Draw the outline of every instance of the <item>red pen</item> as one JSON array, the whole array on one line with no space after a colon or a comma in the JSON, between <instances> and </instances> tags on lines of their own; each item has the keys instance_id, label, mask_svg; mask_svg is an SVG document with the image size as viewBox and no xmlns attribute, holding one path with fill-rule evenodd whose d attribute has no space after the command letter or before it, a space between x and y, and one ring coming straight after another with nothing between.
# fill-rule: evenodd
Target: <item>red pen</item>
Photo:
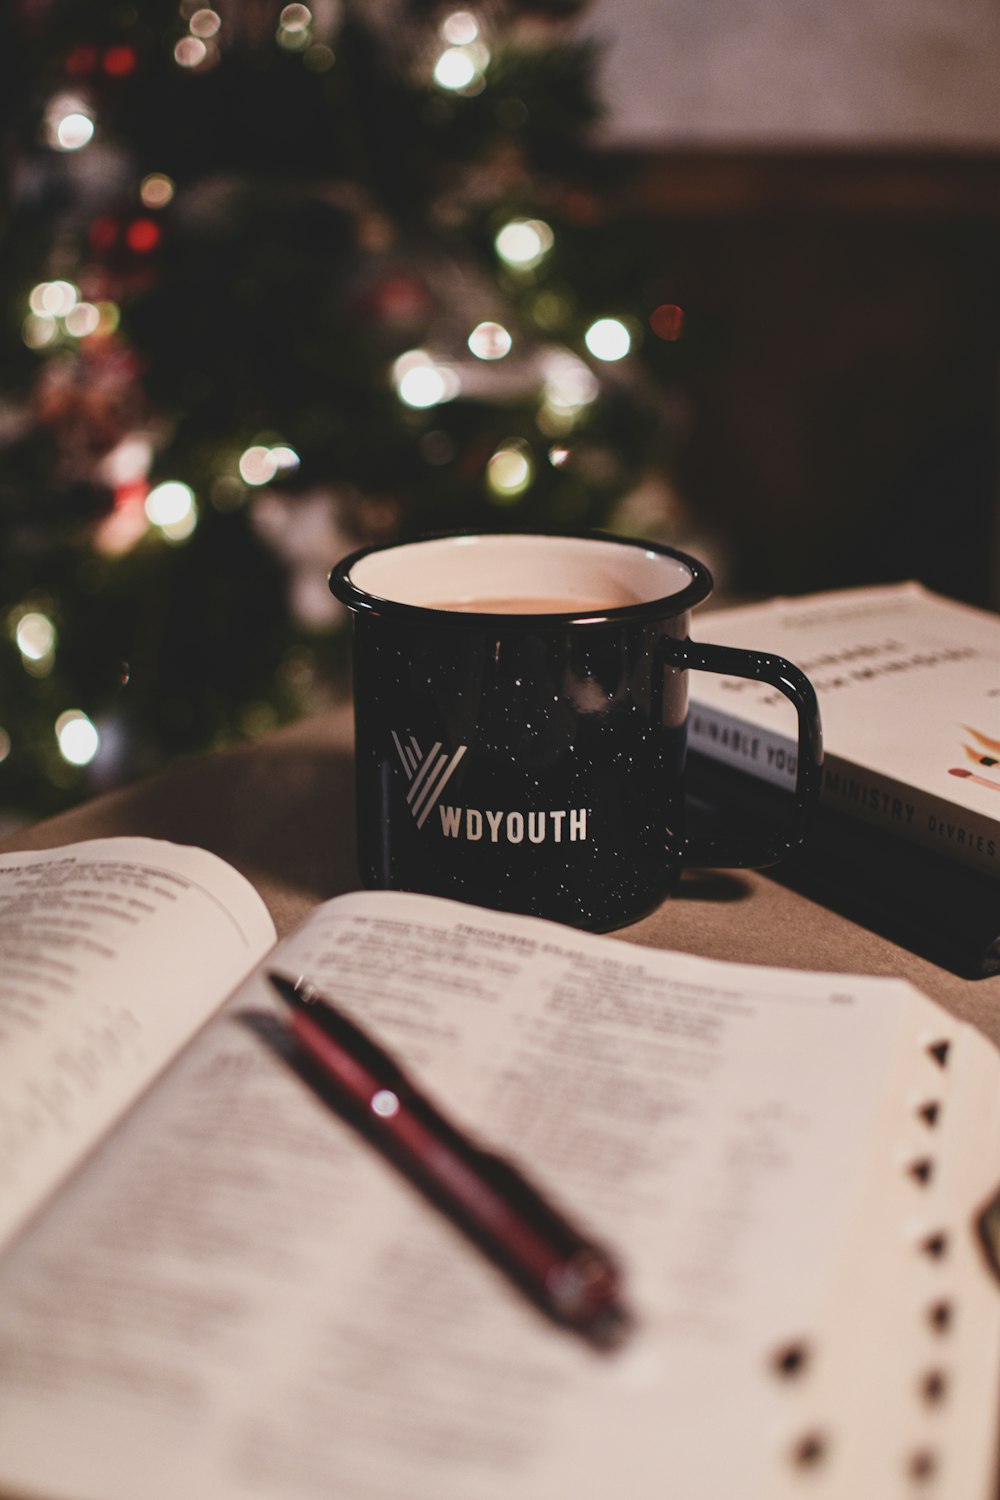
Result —
<instances>
[{"instance_id":1,"label":"red pen","mask_svg":"<svg viewBox=\"0 0 1000 1500\"><path fill-rule=\"evenodd\" d=\"M302 977L295 981L271 972L268 980L289 1009L291 1030L323 1075L323 1094L528 1293L548 1315L604 1350L618 1346L627 1332L630 1322L621 1300L620 1273L612 1257L578 1230L534 1188L513 1164L481 1147L446 1119L409 1078L394 1058Z\"/></svg>"}]
</instances>

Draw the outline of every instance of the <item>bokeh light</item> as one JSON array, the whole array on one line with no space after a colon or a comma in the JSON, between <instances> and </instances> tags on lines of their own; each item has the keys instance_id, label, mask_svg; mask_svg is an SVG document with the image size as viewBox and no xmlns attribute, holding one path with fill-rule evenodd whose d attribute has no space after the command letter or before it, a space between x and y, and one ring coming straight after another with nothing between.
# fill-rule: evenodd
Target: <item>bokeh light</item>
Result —
<instances>
[{"instance_id":1,"label":"bokeh light","mask_svg":"<svg viewBox=\"0 0 1000 1500\"><path fill-rule=\"evenodd\" d=\"M436 363L425 350L410 350L398 358L393 365L393 378L399 399L405 404L415 409L426 409L453 399L460 393L461 383L456 371L449 366Z\"/></svg>"},{"instance_id":2,"label":"bokeh light","mask_svg":"<svg viewBox=\"0 0 1000 1500\"><path fill-rule=\"evenodd\" d=\"M51 619L41 611L28 611L18 620L15 630L15 642L23 658L28 662L39 663L53 656L55 648L57 636L55 627Z\"/></svg>"},{"instance_id":3,"label":"bokeh light","mask_svg":"<svg viewBox=\"0 0 1000 1500\"><path fill-rule=\"evenodd\" d=\"M95 305L85 302L80 302L70 310L65 319L65 327L72 336L78 338L84 338L96 332L101 325L101 313Z\"/></svg>"},{"instance_id":4,"label":"bokeh light","mask_svg":"<svg viewBox=\"0 0 1000 1500\"><path fill-rule=\"evenodd\" d=\"M136 64L136 55L133 49L127 45L121 44L110 47L106 52L103 59L103 69L108 76L118 78L127 76L134 71Z\"/></svg>"},{"instance_id":5,"label":"bokeh light","mask_svg":"<svg viewBox=\"0 0 1000 1500\"><path fill-rule=\"evenodd\" d=\"M221 28L221 16L211 8L201 8L192 15L189 22L189 30L194 37L206 40L215 36Z\"/></svg>"},{"instance_id":6,"label":"bokeh light","mask_svg":"<svg viewBox=\"0 0 1000 1500\"><path fill-rule=\"evenodd\" d=\"M129 224L125 234L126 242L130 249L139 254L148 253L155 249L161 238L161 232L159 226L150 218L139 218Z\"/></svg>"},{"instance_id":7,"label":"bokeh light","mask_svg":"<svg viewBox=\"0 0 1000 1500\"><path fill-rule=\"evenodd\" d=\"M649 325L653 333L659 338L665 341L676 341L681 337L684 325L684 313L682 308L673 304L661 304L650 314Z\"/></svg>"},{"instance_id":8,"label":"bokeh light","mask_svg":"<svg viewBox=\"0 0 1000 1500\"><path fill-rule=\"evenodd\" d=\"M59 280L40 283L32 289L29 298L29 306L34 313L54 317L65 317L77 303L79 295L78 287L67 281Z\"/></svg>"},{"instance_id":9,"label":"bokeh light","mask_svg":"<svg viewBox=\"0 0 1000 1500\"><path fill-rule=\"evenodd\" d=\"M145 176L140 185L140 198L145 207L152 210L163 208L172 201L175 193L175 184L170 177L162 173L154 173Z\"/></svg>"},{"instance_id":10,"label":"bokeh light","mask_svg":"<svg viewBox=\"0 0 1000 1500\"><path fill-rule=\"evenodd\" d=\"M520 496L531 485L535 470L530 451L522 440L512 439L500 445L488 461L486 477L487 484L496 499L510 502Z\"/></svg>"},{"instance_id":11,"label":"bokeh light","mask_svg":"<svg viewBox=\"0 0 1000 1500\"><path fill-rule=\"evenodd\" d=\"M313 18L312 13L306 5L295 3L284 7L280 13L279 24L286 30L291 32L307 30L311 26Z\"/></svg>"},{"instance_id":12,"label":"bokeh light","mask_svg":"<svg viewBox=\"0 0 1000 1500\"><path fill-rule=\"evenodd\" d=\"M197 508L194 493L188 485L180 481L168 480L155 485L146 497L144 507L146 517L168 540L176 542L184 540L193 532L197 523Z\"/></svg>"},{"instance_id":13,"label":"bokeh light","mask_svg":"<svg viewBox=\"0 0 1000 1500\"><path fill-rule=\"evenodd\" d=\"M299 466L300 460L294 449L284 444L273 445L255 444L244 450L238 462L240 476L247 485L260 486L269 483L279 471L293 469Z\"/></svg>"},{"instance_id":14,"label":"bokeh light","mask_svg":"<svg viewBox=\"0 0 1000 1500\"><path fill-rule=\"evenodd\" d=\"M112 333L118 328L121 316L119 307L114 302L103 300L95 303L100 319L98 331L105 336Z\"/></svg>"},{"instance_id":15,"label":"bokeh light","mask_svg":"<svg viewBox=\"0 0 1000 1500\"><path fill-rule=\"evenodd\" d=\"M288 4L281 10L275 39L283 49L290 51L303 51L309 47L311 39L312 14L308 7L302 4Z\"/></svg>"},{"instance_id":16,"label":"bokeh light","mask_svg":"<svg viewBox=\"0 0 1000 1500\"><path fill-rule=\"evenodd\" d=\"M61 93L51 100L45 112L44 123L44 135L48 144L55 149L71 153L83 148L92 140L95 130L94 120L86 101L75 95Z\"/></svg>"},{"instance_id":17,"label":"bokeh light","mask_svg":"<svg viewBox=\"0 0 1000 1500\"><path fill-rule=\"evenodd\" d=\"M178 65L187 68L196 68L204 62L208 55L208 49L204 41L198 37L188 35L179 40L174 49L174 57Z\"/></svg>"},{"instance_id":18,"label":"bokeh light","mask_svg":"<svg viewBox=\"0 0 1000 1500\"><path fill-rule=\"evenodd\" d=\"M590 325L584 336L584 341L590 353L596 358L606 362L616 362L627 356L631 348L631 336L624 323L614 318L601 318Z\"/></svg>"},{"instance_id":19,"label":"bokeh light","mask_svg":"<svg viewBox=\"0 0 1000 1500\"><path fill-rule=\"evenodd\" d=\"M485 321L478 324L472 331L468 339L468 347L475 356L485 361L493 361L503 358L512 348L512 339L508 330L497 322Z\"/></svg>"},{"instance_id":20,"label":"bokeh light","mask_svg":"<svg viewBox=\"0 0 1000 1500\"><path fill-rule=\"evenodd\" d=\"M478 71L468 50L462 47L450 47L442 51L435 64L433 77L439 87L452 91L459 91L467 88L475 81Z\"/></svg>"},{"instance_id":21,"label":"bokeh light","mask_svg":"<svg viewBox=\"0 0 1000 1500\"><path fill-rule=\"evenodd\" d=\"M60 753L69 764L82 767L90 763L94 758L100 746L100 737L96 726L82 710L70 709L60 714L55 723L55 731Z\"/></svg>"},{"instance_id":22,"label":"bokeh light","mask_svg":"<svg viewBox=\"0 0 1000 1500\"><path fill-rule=\"evenodd\" d=\"M32 349L41 349L52 343L56 338L59 331L56 319L47 315L39 315L31 312L24 321L22 328L22 337L26 346Z\"/></svg>"},{"instance_id":23,"label":"bokeh light","mask_svg":"<svg viewBox=\"0 0 1000 1500\"><path fill-rule=\"evenodd\" d=\"M544 399L549 407L566 414L575 414L596 400L600 389L599 382L593 371L579 358L568 350L550 352L543 363Z\"/></svg>"},{"instance_id":24,"label":"bokeh light","mask_svg":"<svg viewBox=\"0 0 1000 1500\"><path fill-rule=\"evenodd\" d=\"M440 26L440 34L444 40L454 46L467 46L479 38L480 28L476 19L469 11L457 11L446 16Z\"/></svg>"},{"instance_id":25,"label":"bokeh light","mask_svg":"<svg viewBox=\"0 0 1000 1500\"><path fill-rule=\"evenodd\" d=\"M494 242L497 253L501 260L510 267L521 270L529 270L541 263L553 246L554 236L550 226L540 219L515 219L507 223L497 234Z\"/></svg>"}]
</instances>

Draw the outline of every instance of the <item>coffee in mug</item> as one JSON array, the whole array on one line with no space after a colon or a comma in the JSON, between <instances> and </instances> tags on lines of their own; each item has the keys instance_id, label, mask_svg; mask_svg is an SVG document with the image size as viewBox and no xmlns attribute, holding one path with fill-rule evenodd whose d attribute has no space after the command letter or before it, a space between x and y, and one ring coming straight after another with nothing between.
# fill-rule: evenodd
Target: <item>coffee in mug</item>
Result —
<instances>
[{"instance_id":1,"label":"coffee in mug","mask_svg":"<svg viewBox=\"0 0 1000 1500\"><path fill-rule=\"evenodd\" d=\"M815 693L803 673L780 657L696 642L689 637L690 611L711 592L711 574L698 560L659 544L607 536L457 533L362 549L337 564L329 584L353 615L358 841L361 876L368 886L417 891L544 917L595 930L609 930L641 917L668 895L686 866L771 864L798 843L819 787L821 733ZM789 831L753 837L698 838L689 831L685 795L688 672L694 668L770 682L792 701L799 721L798 776Z\"/></svg>"}]
</instances>

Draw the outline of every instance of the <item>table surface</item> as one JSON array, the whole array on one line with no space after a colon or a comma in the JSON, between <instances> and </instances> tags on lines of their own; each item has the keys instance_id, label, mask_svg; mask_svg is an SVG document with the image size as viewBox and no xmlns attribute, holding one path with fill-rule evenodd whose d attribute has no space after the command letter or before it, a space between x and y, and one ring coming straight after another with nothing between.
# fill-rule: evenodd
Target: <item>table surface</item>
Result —
<instances>
[{"instance_id":1,"label":"table surface","mask_svg":"<svg viewBox=\"0 0 1000 1500\"><path fill-rule=\"evenodd\" d=\"M72 810L24 829L0 842L0 849L42 848L110 835L146 835L202 846L223 857L248 877L268 904L280 936L291 930L318 901L356 888L352 722L345 707L299 723L239 749L185 762L156 778L96 798ZM646 918L614 935L625 941L737 961L807 969L895 976L908 979L960 1019L972 1022L1000 1046L1000 977L966 980L758 872L708 872L686 874L676 893Z\"/></svg>"}]
</instances>

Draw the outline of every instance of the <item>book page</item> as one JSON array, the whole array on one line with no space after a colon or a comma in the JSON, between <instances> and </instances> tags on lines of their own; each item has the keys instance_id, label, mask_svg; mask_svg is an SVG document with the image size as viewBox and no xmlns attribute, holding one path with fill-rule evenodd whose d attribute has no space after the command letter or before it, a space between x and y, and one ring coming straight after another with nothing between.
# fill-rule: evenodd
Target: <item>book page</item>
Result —
<instances>
[{"instance_id":1,"label":"book page","mask_svg":"<svg viewBox=\"0 0 1000 1500\"><path fill-rule=\"evenodd\" d=\"M265 906L244 878L207 851L141 838L113 838L39 852L0 854L0 1248L213 1012L274 941L274 928Z\"/></svg>"},{"instance_id":2,"label":"book page","mask_svg":"<svg viewBox=\"0 0 1000 1500\"><path fill-rule=\"evenodd\" d=\"M820 1416L828 1471L868 1411L841 1390L836 1412L810 1405L810 1381L790 1383L777 1369L782 1350L801 1344L820 1368L849 1345L857 1361L892 1362L875 1326L859 1324L841 1281L874 1165L896 1149L883 1133L887 1089L905 1075L915 995L904 983L735 966L639 948L536 921L402 894L341 897L322 908L266 961L292 977L305 973L397 1055L453 1118L509 1157L623 1262L636 1331L623 1350L603 1356L543 1319L463 1237L305 1086L281 1050L280 1010L256 975L0 1266L0 1492L73 1500L199 1500L304 1500L329 1494L357 1500L551 1500L554 1496L769 1500L796 1477ZM992 1136L978 1148L1000 1177L1000 1143ZM881 1291L888 1303L899 1294L891 1254ZM971 1395L987 1411L997 1394L990 1383ZM965 1030L948 1020L953 1047Z\"/></svg>"}]
</instances>

